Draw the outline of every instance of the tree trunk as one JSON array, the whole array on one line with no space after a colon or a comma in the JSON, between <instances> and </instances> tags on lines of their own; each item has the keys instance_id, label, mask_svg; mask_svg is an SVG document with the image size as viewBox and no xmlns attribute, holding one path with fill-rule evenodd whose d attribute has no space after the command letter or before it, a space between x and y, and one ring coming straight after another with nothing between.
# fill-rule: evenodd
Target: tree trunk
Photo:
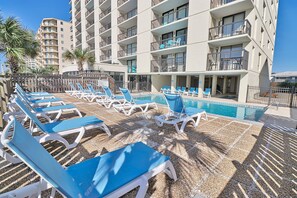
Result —
<instances>
[{"instance_id":1,"label":"tree trunk","mask_svg":"<svg viewBox=\"0 0 297 198\"><path fill-rule=\"evenodd\" d=\"M83 63L78 63L78 71L82 72L83 70Z\"/></svg>"},{"instance_id":2,"label":"tree trunk","mask_svg":"<svg viewBox=\"0 0 297 198\"><path fill-rule=\"evenodd\" d=\"M12 59L8 60L9 65L10 63L10 67L12 74L14 74L18 73L19 68L17 67L19 66L17 61L15 59L11 58Z\"/></svg>"}]
</instances>

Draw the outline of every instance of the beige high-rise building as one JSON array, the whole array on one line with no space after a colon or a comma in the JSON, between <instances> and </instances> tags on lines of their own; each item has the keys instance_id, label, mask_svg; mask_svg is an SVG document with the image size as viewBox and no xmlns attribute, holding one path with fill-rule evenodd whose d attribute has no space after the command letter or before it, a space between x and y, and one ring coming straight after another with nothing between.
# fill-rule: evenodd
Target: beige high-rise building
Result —
<instances>
[{"instance_id":1,"label":"beige high-rise building","mask_svg":"<svg viewBox=\"0 0 297 198\"><path fill-rule=\"evenodd\" d=\"M71 41L72 31L71 33L72 23L53 18L45 18L40 25L36 37L40 44L41 48L41 52L36 59L38 65L45 67L49 66L53 66L57 68L57 70L61 73L64 67L71 66L72 63L63 59L62 54L67 50L71 50L72 40Z\"/></svg>"},{"instance_id":2,"label":"beige high-rise building","mask_svg":"<svg viewBox=\"0 0 297 198\"><path fill-rule=\"evenodd\" d=\"M238 95L238 101L245 102L248 86L268 86L272 68L279 0L71 0L71 7L74 45L83 48L90 48L94 54L97 62L106 63L116 63L127 68L128 75L127 80L132 81L151 81L153 93L159 91L162 86L168 85L174 88L178 86L199 88L199 97L202 97L202 93L205 88L212 88L212 96L220 92L227 95Z\"/></svg>"}]
</instances>

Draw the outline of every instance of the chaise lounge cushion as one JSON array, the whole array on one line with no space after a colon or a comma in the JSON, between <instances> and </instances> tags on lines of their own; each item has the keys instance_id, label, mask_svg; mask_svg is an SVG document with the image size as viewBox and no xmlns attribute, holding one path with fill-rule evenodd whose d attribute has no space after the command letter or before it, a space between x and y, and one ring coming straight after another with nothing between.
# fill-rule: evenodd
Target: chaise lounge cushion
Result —
<instances>
[{"instance_id":1,"label":"chaise lounge cushion","mask_svg":"<svg viewBox=\"0 0 297 198\"><path fill-rule=\"evenodd\" d=\"M84 127L90 125L94 125L103 123L103 121L94 116L89 116L85 117L66 120L59 121L51 123L45 124L44 123L45 131L45 132L50 133L55 133L68 130L75 129L82 127Z\"/></svg>"},{"instance_id":2,"label":"chaise lounge cushion","mask_svg":"<svg viewBox=\"0 0 297 198\"><path fill-rule=\"evenodd\" d=\"M59 102L63 100L60 98L52 98L54 99L50 99L36 100L29 101L32 102L34 104L48 103L53 102Z\"/></svg>"},{"instance_id":3,"label":"chaise lounge cushion","mask_svg":"<svg viewBox=\"0 0 297 198\"><path fill-rule=\"evenodd\" d=\"M35 111L39 113L42 112L57 111L57 110L72 109L77 107L71 104L66 104L68 105L62 105L56 106L46 107L42 108L42 107L39 108L35 108Z\"/></svg>"},{"instance_id":4,"label":"chaise lounge cushion","mask_svg":"<svg viewBox=\"0 0 297 198\"><path fill-rule=\"evenodd\" d=\"M184 113L189 116L195 115L199 113L205 112L205 110L196 108L188 107L186 108L185 108L183 113Z\"/></svg>"},{"instance_id":5,"label":"chaise lounge cushion","mask_svg":"<svg viewBox=\"0 0 297 198\"><path fill-rule=\"evenodd\" d=\"M66 171L73 177L75 181L79 186L81 192L83 192L85 197L102 197L107 195L142 175L152 170L158 166L169 160L169 157L165 156L142 143L139 142L134 144L129 145L123 148L83 162L70 166Z\"/></svg>"}]
</instances>

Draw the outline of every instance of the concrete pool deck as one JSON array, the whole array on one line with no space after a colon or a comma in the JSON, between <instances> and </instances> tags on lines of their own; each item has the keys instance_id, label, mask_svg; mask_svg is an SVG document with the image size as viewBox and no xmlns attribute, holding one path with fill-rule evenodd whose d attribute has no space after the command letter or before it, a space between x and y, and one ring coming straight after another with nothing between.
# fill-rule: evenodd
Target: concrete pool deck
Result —
<instances>
[{"instance_id":1,"label":"concrete pool deck","mask_svg":"<svg viewBox=\"0 0 297 198\"><path fill-rule=\"evenodd\" d=\"M43 145L62 165L67 166L119 148L127 144L140 141L169 156L177 172L178 182L173 182L163 172L150 180L147 197L278 197L297 197L297 138L296 134L288 132L259 123L253 123L214 116L210 116L208 121L202 120L199 126L195 129L189 124L184 134L177 134L173 126L166 125L160 129L154 122L153 116L167 111L162 105L159 110L149 110L147 114L136 113L129 117L110 109L106 109L95 103L90 103L61 94L55 94L66 102L76 105L84 115L94 115L103 120L111 130L112 136L108 137L105 133L99 130L93 130L85 134L80 144L74 149L66 150L64 146L57 142L48 142ZM0 164L0 192L6 192L34 182L39 178L24 163L12 165L1 159ZM135 190L124 196L126 197L135 197ZM65 114L64 119L75 116ZM69 136L68 140L73 140L75 136Z\"/></svg>"}]
</instances>

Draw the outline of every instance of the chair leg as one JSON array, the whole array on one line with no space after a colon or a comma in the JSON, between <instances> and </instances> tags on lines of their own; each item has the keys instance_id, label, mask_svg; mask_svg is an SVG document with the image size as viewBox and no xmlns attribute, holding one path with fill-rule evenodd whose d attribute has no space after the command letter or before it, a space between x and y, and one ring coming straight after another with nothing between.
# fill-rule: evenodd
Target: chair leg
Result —
<instances>
[{"instance_id":1,"label":"chair leg","mask_svg":"<svg viewBox=\"0 0 297 198\"><path fill-rule=\"evenodd\" d=\"M108 136L111 136L111 133L108 127L103 123L100 127L102 130L106 132Z\"/></svg>"},{"instance_id":2,"label":"chair leg","mask_svg":"<svg viewBox=\"0 0 297 198\"><path fill-rule=\"evenodd\" d=\"M85 132L85 131L84 127L81 127L79 131L79 134L78 135L72 144L69 145L69 149L71 149L77 146L82 138Z\"/></svg>"},{"instance_id":3,"label":"chair leg","mask_svg":"<svg viewBox=\"0 0 297 198\"><path fill-rule=\"evenodd\" d=\"M194 125L195 128L198 126L201 118L201 114L198 114L196 121Z\"/></svg>"},{"instance_id":4,"label":"chair leg","mask_svg":"<svg viewBox=\"0 0 297 198\"><path fill-rule=\"evenodd\" d=\"M141 198L145 197L145 195L147 191L149 185L148 183L148 179L144 177L142 177L140 181L139 188L138 192L137 193L136 198Z\"/></svg>"},{"instance_id":5,"label":"chair leg","mask_svg":"<svg viewBox=\"0 0 297 198\"><path fill-rule=\"evenodd\" d=\"M46 134L38 137L35 138L40 142L38 143L41 143L52 140L62 142L60 143L64 144L67 149L70 149L70 144L62 137L60 135L54 134L48 135L50 134Z\"/></svg>"},{"instance_id":6,"label":"chair leg","mask_svg":"<svg viewBox=\"0 0 297 198\"><path fill-rule=\"evenodd\" d=\"M169 177L175 181L177 181L177 177L175 169L172 163L170 162L172 161L167 161L166 163L166 167L164 171Z\"/></svg>"},{"instance_id":7,"label":"chair leg","mask_svg":"<svg viewBox=\"0 0 297 198\"><path fill-rule=\"evenodd\" d=\"M78 112L76 113L81 117L83 117L80 111L76 108L75 107L74 112Z\"/></svg>"}]
</instances>

